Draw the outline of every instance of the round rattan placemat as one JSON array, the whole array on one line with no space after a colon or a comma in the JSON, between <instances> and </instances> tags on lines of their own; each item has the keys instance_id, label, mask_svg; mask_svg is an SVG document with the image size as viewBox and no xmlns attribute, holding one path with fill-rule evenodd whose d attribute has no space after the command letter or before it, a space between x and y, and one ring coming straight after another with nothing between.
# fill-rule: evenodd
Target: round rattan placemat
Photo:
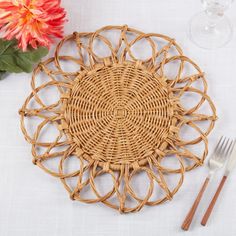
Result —
<instances>
[{"instance_id":1,"label":"round rattan placemat","mask_svg":"<svg viewBox=\"0 0 236 236\"><path fill-rule=\"evenodd\" d=\"M185 172L202 164L207 154L208 143L207 136L213 128L216 117L215 108L207 93L207 84L202 71L192 60L185 56L175 40L161 34L146 34L126 26L108 26L91 33L74 33L64 38L56 48L55 56L39 64L34 71L31 84L32 91L20 111L22 131L27 141L32 144L33 163L48 173L60 179L73 200L78 200L89 203L101 202L121 212L134 212L139 210L145 205L155 205L171 199L181 186ZM141 183L147 187L137 190L133 185L132 180L142 173L146 174L146 180ZM195 104L188 109L184 106L182 97L187 94L191 96L198 95L198 99L194 98ZM188 136L188 140L183 139L181 133L182 128L187 126L199 134L194 137ZM111 188L107 191L102 191L100 187L106 185L106 181L96 181L103 175L111 179ZM201 155L197 155L187 147L202 143L203 151ZM177 175L175 186L170 187L166 176ZM167 159L177 162L177 167L169 167L162 163ZM169 77L167 72L177 65L176 74ZM143 53L149 46L150 56L143 58ZM75 64L74 71L67 70L67 65ZM207 127L203 130L199 125L207 122ZM85 191L93 193L92 197L86 196ZM194 85L201 82L201 89ZM200 110L207 104L209 108ZM73 159L72 170L69 166ZM105 47L108 54L104 55ZM56 101L51 102L50 97ZM34 125L29 122L34 121Z\"/></svg>"}]
</instances>

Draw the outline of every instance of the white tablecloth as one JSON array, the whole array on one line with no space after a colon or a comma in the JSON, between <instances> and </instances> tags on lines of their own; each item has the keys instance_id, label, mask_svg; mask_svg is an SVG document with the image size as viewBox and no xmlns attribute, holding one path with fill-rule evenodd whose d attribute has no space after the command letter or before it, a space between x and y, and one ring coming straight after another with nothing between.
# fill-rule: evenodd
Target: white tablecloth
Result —
<instances>
[{"instance_id":1,"label":"white tablecloth","mask_svg":"<svg viewBox=\"0 0 236 236\"><path fill-rule=\"evenodd\" d=\"M30 90L30 75L26 74L12 75L0 82L0 236L8 236L20 235L25 236L61 236L77 235L116 236L146 235L151 236L162 235L169 236L185 234L195 236L212 235L216 236L221 235L236 236L236 171L230 176L209 223L205 228L200 225L200 220L222 174L219 172L215 180L213 180L203 200L194 220L190 231L186 233L181 230L180 226L199 188L207 173L207 167L199 168L187 173L183 186L175 196L173 201L154 207L145 207L140 213L122 215L111 209L98 204L89 205L70 200L61 183L43 172L38 168L32 165L31 160L30 146L23 138L19 125L18 111ZM190 42L186 33L189 20L196 12L201 10L200 0L177 1L173 0L84 0L79 1L73 0L63 0L63 5L67 11L69 20L65 28L66 34L75 31L93 31L102 26L111 24L118 25L127 24L131 27L139 29L145 32L159 32L175 38L182 46L185 53L200 65L206 73L209 85L209 93L216 105L219 119L213 132L209 138L210 151L221 133L235 138L236 132L235 113L236 89L236 33L228 45L223 48L211 51L200 49ZM235 28L236 16L236 2L227 13Z\"/></svg>"}]
</instances>

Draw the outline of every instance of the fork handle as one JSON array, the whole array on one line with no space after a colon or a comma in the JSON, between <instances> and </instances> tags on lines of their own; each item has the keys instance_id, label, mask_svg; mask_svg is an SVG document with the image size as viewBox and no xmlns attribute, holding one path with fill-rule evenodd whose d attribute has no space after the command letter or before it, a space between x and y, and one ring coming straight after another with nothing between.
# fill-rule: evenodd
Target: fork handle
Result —
<instances>
[{"instance_id":1,"label":"fork handle","mask_svg":"<svg viewBox=\"0 0 236 236\"><path fill-rule=\"evenodd\" d=\"M227 178L228 177L224 175L222 178L220 183L215 193L215 194L212 199L202 219L201 223L204 227L205 226L211 214L215 204L222 189L224 185Z\"/></svg>"},{"instance_id":2,"label":"fork handle","mask_svg":"<svg viewBox=\"0 0 236 236\"><path fill-rule=\"evenodd\" d=\"M191 224L192 220L194 216L198 206L205 191L210 179L211 178L207 177L204 182L194 202L185 219L181 227L183 230L187 231L189 228Z\"/></svg>"}]
</instances>

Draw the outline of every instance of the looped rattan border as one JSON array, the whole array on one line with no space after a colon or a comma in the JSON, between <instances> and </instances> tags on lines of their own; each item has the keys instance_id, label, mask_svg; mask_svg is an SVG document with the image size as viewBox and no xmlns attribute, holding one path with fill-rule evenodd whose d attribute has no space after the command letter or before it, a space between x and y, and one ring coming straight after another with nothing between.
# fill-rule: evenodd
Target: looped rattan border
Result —
<instances>
[{"instance_id":1,"label":"looped rattan border","mask_svg":"<svg viewBox=\"0 0 236 236\"><path fill-rule=\"evenodd\" d=\"M60 179L73 200L77 200L89 203L101 202L121 212L132 212L139 211L145 205L156 205L171 199L181 186L185 172L203 164L208 151L208 145L207 136L213 128L217 117L214 105L207 94L207 83L203 73L197 64L183 54L182 50L175 40L164 35L151 33L147 34L131 28L124 26L107 26L91 33L80 33L76 32L64 38L56 48L55 56L39 64L34 71L31 83L32 91L20 111L21 121L21 127L25 138L32 146L33 163L48 173ZM140 196L131 181L141 172L146 175L146 195ZM104 193L99 188L97 181L101 175L109 175L112 182L112 188ZM188 109L183 106L181 98L187 93L195 94L200 97L194 106ZM142 47L147 44L151 51L150 56L144 59L138 56L133 47L141 42ZM185 125L196 131L199 135L189 140L182 140L180 129ZM59 96L56 102L47 102L43 93L51 89ZM166 73L167 66L173 63L177 63L178 67L175 75L171 79ZM52 140L43 140L48 126L53 128L58 132ZM200 143L204 145L202 155L197 155L190 151L189 147ZM170 188L166 176L180 176L175 186ZM100 55L94 48L98 43L108 51L107 55ZM163 163L169 157L178 163L176 167L168 167ZM65 63L76 64L75 71L67 71ZM192 74L183 74L187 64L196 72ZM73 170L68 169L68 164L74 158L79 164L74 166ZM204 114L201 108L204 104L208 104L210 114ZM91 198L84 196L83 192L86 188L94 194ZM208 122L208 127L204 130L198 125L202 122ZM36 127L26 124L34 119L38 121ZM108 38L107 32L119 35L114 39ZM73 55L68 55L70 49L69 44L74 45ZM157 187L163 193L158 196L155 195ZM55 161L52 167L48 166L47 161ZM201 90L194 85L201 81ZM75 179L74 185L70 183L69 179ZM102 138L107 132L110 137ZM133 205L128 204L132 199ZM127 131L122 127L126 125Z\"/></svg>"}]
</instances>

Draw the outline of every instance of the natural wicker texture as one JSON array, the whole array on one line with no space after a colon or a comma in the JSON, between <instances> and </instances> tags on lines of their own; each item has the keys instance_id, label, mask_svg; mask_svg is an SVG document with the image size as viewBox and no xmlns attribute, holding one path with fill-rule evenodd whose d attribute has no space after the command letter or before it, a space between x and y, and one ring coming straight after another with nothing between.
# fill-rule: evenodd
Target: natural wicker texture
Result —
<instances>
[{"instance_id":1,"label":"natural wicker texture","mask_svg":"<svg viewBox=\"0 0 236 236\"><path fill-rule=\"evenodd\" d=\"M97 160L103 164L109 162L114 169L121 169L123 164L131 164L135 162L143 163L147 161L146 157L165 140L168 135L170 126L173 122L172 114L173 110L166 86L166 84L153 74L148 72L145 68L138 68L137 65L130 63L122 63L109 66L105 66L98 70L96 69L89 74L77 80L77 85L72 88L71 97L68 101L66 116L67 122L69 124L69 131L77 145L82 147L83 151L90 154L92 160Z\"/></svg>"},{"instance_id":2,"label":"natural wicker texture","mask_svg":"<svg viewBox=\"0 0 236 236\"><path fill-rule=\"evenodd\" d=\"M213 128L216 119L215 108L207 93L207 84L203 73L198 66L183 54L181 49L174 40L166 36L158 34L146 34L126 26L107 26L93 33L75 33L63 39L56 48L55 56L40 64L34 71L31 85L32 92L26 100L20 112L21 116L21 127L27 141L32 144L33 162L51 175L60 178L62 182L72 199L90 203L101 202L121 212L132 212L140 210L144 205L155 205L171 199L178 190L182 184L185 170L190 170L202 164L207 154L207 136ZM134 57L133 47L141 40L146 41L151 47L151 57L145 59ZM141 172L146 173L148 180L146 194L141 197L133 187L132 181ZM102 175L110 175L114 187L105 193L100 192L96 179ZM195 105L188 109L183 106L181 98L185 93L198 94L200 98ZM56 102L48 103L43 96L43 92L53 87L60 96ZM189 137L189 141L183 140L180 133L183 126L188 126L195 130L199 135L193 138ZM172 79L165 74L165 66L173 62L179 63L177 73ZM95 41L110 50L110 55L104 56L99 55L94 49ZM199 155L192 153L188 147L200 143L204 144L203 153ZM43 140L43 136L47 137L53 133L46 131L48 126L54 127L59 133L52 140L48 141ZM180 176L176 186L170 187L166 178L176 174ZM167 167L162 163L168 157L179 162L177 167ZM76 72L66 72L64 62L77 63ZM117 31L120 35L114 44L104 33ZM69 56L68 42L76 45L77 55ZM78 166L74 165L73 171L69 171L68 164L74 156L79 162ZM207 102L211 114L203 114L200 107ZM39 119L38 123L34 130L31 125L27 125L26 119L30 120ZM93 193L93 198L84 197L82 193L86 187ZM193 68L196 73L190 74L184 71L186 64ZM197 125L202 122L208 121L208 127L204 130ZM60 162L53 162L53 169L46 164L48 160L56 160ZM196 88L193 83L202 82L202 89ZM76 179L75 184L70 183L69 179ZM43 83L37 76L42 73ZM163 192L158 196L154 195L158 191ZM133 205L129 205L129 201L135 201ZM67 52L61 53L64 46ZM54 169L57 164L59 169Z\"/></svg>"}]
</instances>

